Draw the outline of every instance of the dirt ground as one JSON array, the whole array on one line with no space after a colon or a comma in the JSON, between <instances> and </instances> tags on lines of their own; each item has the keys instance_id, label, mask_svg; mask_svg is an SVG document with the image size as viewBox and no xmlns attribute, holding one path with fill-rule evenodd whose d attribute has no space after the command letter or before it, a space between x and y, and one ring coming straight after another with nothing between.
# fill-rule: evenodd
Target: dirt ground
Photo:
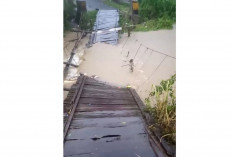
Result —
<instances>
[{"instance_id":1,"label":"dirt ground","mask_svg":"<svg viewBox=\"0 0 232 157\"><path fill-rule=\"evenodd\" d=\"M78 69L74 68L69 70L69 79L73 76L77 76L79 71L86 74L86 75L91 76L96 75L98 79L122 87L129 85L135 89L143 100L147 97L150 91L152 83L153 85L159 84L161 80L167 79L172 75L176 73L176 32L175 27L171 30L164 30L145 32L132 32L131 37L127 37L127 34L122 34L119 40L119 42L117 46L101 43L94 44L91 48L85 48L85 44L88 40L88 36L81 42L80 46L77 51L80 55L75 57L76 61L80 66ZM68 33L64 39L64 45L69 40L75 38L76 34L74 33ZM74 42L68 45L64 53L64 60L67 60L67 56L65 53L71 52ZM130 72L128 64L130 59L134 59L134 65L135 63L134 71ZM70 87L74 81L65 81L64 84L65 87ZM68 92L64 92L64 99L67 93Z\"/></svg>"}]
</instances>

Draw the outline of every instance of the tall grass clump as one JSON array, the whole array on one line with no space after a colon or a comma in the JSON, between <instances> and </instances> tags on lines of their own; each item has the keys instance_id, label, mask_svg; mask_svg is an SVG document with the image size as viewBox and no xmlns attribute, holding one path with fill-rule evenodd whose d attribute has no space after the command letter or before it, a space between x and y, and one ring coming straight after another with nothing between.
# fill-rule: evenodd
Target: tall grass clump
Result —
<instances>
[{"instance_id":1,"label":"tall grass clump","mask_svg":"<svg viewBox=\"0 0 232 157\"><path fill-rule=\"evenodd\" d=\"M172 144L176 144L176 93L175 83L176 79L176 75L173 75L170 79L161 81L160 85L155 86L152 86L152 90L149 95L149 97L145 99L146 106L145 111L149 113L153 119L152 120L152 121L154 125L150 128L159 130L161 134L160 141L163 139L166 139L166 141Z\"/></svg>"}]
</instances>

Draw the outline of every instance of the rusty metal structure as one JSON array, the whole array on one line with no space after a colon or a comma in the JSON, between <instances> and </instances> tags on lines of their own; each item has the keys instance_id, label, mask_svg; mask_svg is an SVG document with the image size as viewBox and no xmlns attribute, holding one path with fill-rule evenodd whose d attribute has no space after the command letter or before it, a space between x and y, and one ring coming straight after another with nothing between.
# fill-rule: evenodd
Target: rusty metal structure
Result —
<instances>
[{"instance_id":1,"label":"rusty metal structure","mask_svg":"<svg viewBox=\"0 0 232 157\"><path fill-rule=\"evenodd\" d=\"M103 157L168 157L160 144L150 132L140 108L144 106L134 89L128 88L120 88L86 76L81 75L73 86L64 102L64 109L65 113L64 120L64 156L80 157L84 156Z\"/></svg>"}]
</instances>

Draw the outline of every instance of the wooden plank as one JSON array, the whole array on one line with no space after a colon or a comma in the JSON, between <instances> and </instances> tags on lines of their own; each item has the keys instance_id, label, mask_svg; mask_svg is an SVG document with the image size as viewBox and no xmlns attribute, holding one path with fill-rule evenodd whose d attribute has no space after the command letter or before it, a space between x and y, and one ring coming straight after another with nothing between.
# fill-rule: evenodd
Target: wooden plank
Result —
<instances>
[{"instance_id":1,"label":"wooden plank","mask_svg":"<svg viewBox=\"0 0 232 157\"><path fill-rule=\"evenodd\" d=\"M99 98L114 99L126 99L133 100L133 97L131 95L127 94L118 94L102 93L82 93L81 98Z\"/></svg>"},{"instance_id":2,"label":"wooden plank","mask_svg":"<svg viewBox=\"0 0 232 157\"><path fill-rule=\"evenodd\" d=\"M104 85L113 86L117 87L117 86L110 84L110 83L99 80L98 80L94 78L88 78L86 81L86 83L91 84L98 83L96 84Z\"/></svg>"},{"instance_id":3,"label":"wooden plank","mask_svg":"<svg viewBox=\"0 0 232 157\"><path fill-rule=\"evenodd\" d=\"M111 111L126 110L135 110L139 108L135 105L129 105L131 106L127 105L126 106L124 105L114 105L103 107L101 104L100 106L94 105L96 106L88 107L90 106L85 106L79 107L75 110L78 112L84 112L99 111Z\"/></svg>"},{"instance_id":4,"label":"wooden plank","mask_svg":"<svg viewBox=\"0 0 232 157\"><path fill-rule=\"evenodd\" d=\"M125 117L140 116L141 114L139 110L137 109L135 110L129 110L113 111L103 111L87 112L83 112L75 113L74 115L74 119L78 119L93 118L97 118L114 117Z\"/></svg>"},{"instance_id":5,"label":"wooden plank","mask_svg":"<svg viewBox=\"0 0 232 157\"><path fill-rule=\"evenodd\" d=\"M102 90L109 89L109 90L124 91L128 91L128 89L127 88L123 88L115 87L107 85L101 86L89 85L85 85L85 89L93 89L91 88Z\"/></svg>"},{"instance_id":6,"label":"wooden plank","mask_svg":"<svg viewBox=\"0 0 232 157\"><path fill-rule=\"evenodd\" d=\"M128 89L126 88L122 88L113 86L105 85L99 85L95 83L96 84L85 84L85 89L93 88L96 89L106 89L120 91L124 91Z\"/></svg>"},{"instance_id":7,"label":"wooden plank","mask_svg":"<svg viewBox=\"0 0 232 157\"><path fill-rule=\"evenodd\" d=\"M87 94L85 93L90 94L99 94L97 93L106 94L121 95L131 95L129 91L114 91L104 90L90 89L83 89L83 94Z\"/></svg>"},{"instance_id":8,"label":"wooden plank","mask_svg":"<svg viewBox=\"0 0 232 157\"><path fill-rule=\"evenodd\" d=\"M110 130L104 128L112 128L123 127L128 127L138 125L136 126L140 125L140 127L131 127L130 129L138 128L137 129L139 130L130 130L130 132L127 132L127 130L125 130L122 132L120 132L121 136L123 133L130 135L131 135L131 132L135 132L133 133L138 134L142 132L144 133L143 128L143 120L138 116L131 116L127 117L123 116L124 117L110 117L106 118L104 117L96 119L91 119L87 118L81 119L77 119L73 120L71 126L78 128L84 128L86 129L82 131L84 132L79 131L75 132L71 130L70 131L72 137L69 138L75 138L76 135L82 138L84 138L87 136L94 137L94 135L99 135L103 136L104 135L108 135L113 134L107 131L115 132L119 133L117 130L116 132L111 129ZM94 131L98 129L96 128L103 128L105 129L101 129L97 131ZM121 122L126 122L126 125L125 125ZM135 157L133 156L126 156L129 157ZM87 129L91 127L93 129ZM103 130L105 131L107 132L103 132ZM88 132L87 134L85 133Z\"/></svg>"},{"instance_id":9,"label":"wooden plank","mask_svg":"<svg viewBox=\"0 0 232 157\"><path fill-rule=\"evenodd\" d=\"M95 88L85 88L84 87L83 92L88 92L103 93L118 94L129 94L131 93L127 90L119 90L105 89L101 89L97 88L99 89Z\"/></svg>"},{"instance_id":10,"label":"wooden plank","mask_svg":"<svg viewBox=\"0 0 232 157\"><path fill-rule=\"evenodd\" d=\"M104 86L118 88L119 86L114 84L110 84L110 83L97 80L93 78L87 78L90 80L86 81L86 85L100 86Z\"/></svg>"},{"instance_id":11,"label":"wooden plank","mask_svg":"<svg viewBox=\"0 0 232 157\"><path fill-rule=\"evenodd\" d=\"M102 83L96 82L86 82L85 86L86 85L97 86L103 87L107 87L118 88L117 86L114 86Z\"/></svg>"},{"instance_id":12,"label":"wooden plank","mask_svg":"<svg viewBox=\"0 0 232 157\"><path fill-rule=\"evenodd\" d=\"M125 104L123 105L131 104L136 105L135 101L133 99L127 100L129 99L113 99L97 98L81 98L79 102L81 104L91 104L106 105L117 104L121 105Z\"/></svg>"},{"instance_id":13,"label":"wooden plank","mask_svg":"<svg viewBox=\"0 0 232 157\"><path fill-rule=\"evenodd\" d=\"M100 85L104 85L108 86L117 87L116 85L109 84L109 83L98 80L97 80L93 78L87 78L86 83L89 84L95 84L95 83Z\"/></svg>"},{"instance_id":14,"label":"wooden plank","mask_svg":"<svg viewBox=\"0 0 232 157\"><path fill-rule=\"evenodd\" d=\"M84 76L82 80L80 88L78 92L77 98L75 99L73 107L71 113L68 118L68 120L65 126L64 130L64 134L63 139L64 139L64 141L66 136L70 125L75 111L78 103L79 101L79 99L81 95L84 85L86 77Z\"/></svg>"},{"instance_id":15,"label":"wooden plank","mask_svg":"<svg viewBox=\"0 0 232 157\"><path fill-rule=\"evenodd\" d=\"M136 107L137 109L137 105L135 104L126 104L128 105L122 104L109 104L111 105L105 104L93 104L89 105L91 104L86 104L82 103L80 104L79 102L78 106L80 106L77 108L82 107L87 107L91 108L98 107L106 108L121 107Z\"/></svg>"}]
</instances>

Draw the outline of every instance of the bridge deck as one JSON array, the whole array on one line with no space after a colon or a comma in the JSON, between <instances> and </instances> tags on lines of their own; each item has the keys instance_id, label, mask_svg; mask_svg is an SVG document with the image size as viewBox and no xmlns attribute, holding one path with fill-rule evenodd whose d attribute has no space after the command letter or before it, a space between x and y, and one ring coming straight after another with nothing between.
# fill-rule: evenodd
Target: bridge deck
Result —
<instances>
[{"instance_id":1,"label":"bridge deck","mask_svg":"<svg viewBox=\"0 0 232 157\"><path fill-rule=\"evenodd\" d=\"M153 151L156 149L152 147L150 138L145 128L146 127L137 103L130 89L115 87L85 76L81 76L73 87L65 101L66 105L65 111L71 110L68 118L66 118L65 123L66 130L64 134L64 156L79 157L155 157L161 154ZM80 94L78 98L78 93Z\"/></svg>"}]
</instances>

